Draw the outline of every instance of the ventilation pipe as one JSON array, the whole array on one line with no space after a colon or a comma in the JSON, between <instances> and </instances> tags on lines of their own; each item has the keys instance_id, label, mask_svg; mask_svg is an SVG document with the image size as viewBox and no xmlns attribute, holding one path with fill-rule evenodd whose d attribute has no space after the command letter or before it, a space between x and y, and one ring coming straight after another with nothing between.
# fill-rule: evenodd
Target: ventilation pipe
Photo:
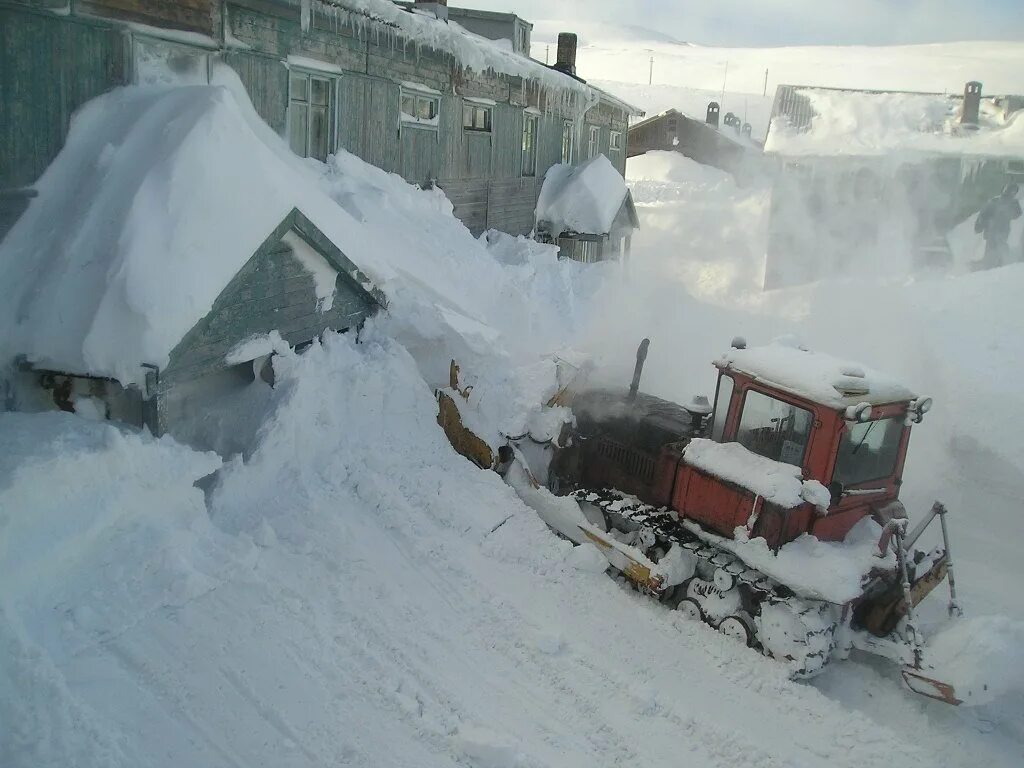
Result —
<instances>
[{"instance_id":1,"label":"ventilation pipe","mask_svg":"<svg viewBox=\"0 0 1024 768\"><path fill-rule=\"evenodd\" d=\"M719 120L720 106L718 102L711 101L708 105L706 115L706 122L707 124L717 128L719 125Z\"/></svg>"},{"instance_id":2,"label":"ventilation pipe","mask_svg":"<svg viewBox=\"0 0 1024 768\"><path fill-rule=\"evenodd\" d=\"M414 0L414 9L433 14L437 18L446 22L448 19L448 13L447 0Z\"/></svg>"},{"instance_id":3,"label":"ventilation pipe","mask_svg":"<svg viewBox=\"0 0 1024 768\"><path fill-rule=\"evenodd\" d=\"M556 61L554 68L573 76L576 76L577 35L573 33L559 33L557 41L557 48Z\"/></svg>"},{"instance_id":4,"label":"ventilation pipe","mask_svg":"<svg viewBox=\"0 0 1024 768\"><path fill-rule=\"evenodd\" d=\"M975 81L971 81L966 83L964 92L961 123L965 128L977 128L979 119L980 104L982 88L982 83Z\"/></svg>"}]
</instances>

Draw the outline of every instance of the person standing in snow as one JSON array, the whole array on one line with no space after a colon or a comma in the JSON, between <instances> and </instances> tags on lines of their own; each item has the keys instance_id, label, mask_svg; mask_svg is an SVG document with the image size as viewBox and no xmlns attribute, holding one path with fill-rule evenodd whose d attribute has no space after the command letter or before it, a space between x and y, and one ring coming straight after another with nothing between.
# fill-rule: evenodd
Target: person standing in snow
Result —
<instances>
[{"instance_id":1,"label":"person standing in snow","mask_svg":"<svg viewBox=\"0 0 1024 768\"><path fill-rule=\"evenodd\" d=\"M1006 263L1008 254L1008 241L1011 222L1022 215L1022 210L1017 198L1019 189L1017 184L1011 183L1006 185L1002 193L988 202L979 212L974 225L975 232L982 234L985 241L985 253L983 259L973 266L977 270L998 267Z\"/></svg>"}]
</instances>

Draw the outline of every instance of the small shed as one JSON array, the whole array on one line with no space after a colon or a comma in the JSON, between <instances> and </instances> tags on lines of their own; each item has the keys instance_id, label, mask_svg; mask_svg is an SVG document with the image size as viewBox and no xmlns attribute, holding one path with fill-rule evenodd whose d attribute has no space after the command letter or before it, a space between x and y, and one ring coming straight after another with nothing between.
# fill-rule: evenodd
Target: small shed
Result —
<instances>
[{"instance_id":1,"label":"small shed","mask_svg":"<svg viewBox=\"0 0 1024 768\"><path fill-rule=\"evenodd\" d=\"M633 232L639 228L639 221L631 194L623 178L605 156L599 155L578 166L563 164L553 166L545 176L536 208L536 236L539 241L558 244L561 257L590 262L624 258L629 254Z\"/></svg>"},{"instance_id":2,"label":"small shed","mask_svg":"<svg viewBox=\"0 0 1024 768\"><path fill-rule=\"evenodd\" d=\"M676 109L670 109L632 125L628 133L628 156L632 157L656 150L678 152L697 162L724 170L738 177L747 173L747 166L752 171L757 170L762 148L753 138L750 123L744 124L732 113L726 114L724 128L719 127L719 103L710 101L704 120L695 119Z\"/></svg>"},{"instance_id":3,"label":"small shed","mask_svg":"<svg viewBox=\"0 0 1024 768\"><path fill-rule=\"evenodd\" d=\"M278 161L274 149L257 139L232 94L222 87L122 90L88 103L72 127L66 147L38 181L39 194L0 245L0 322L6 333L0 341L0 395L7 410L59 409L147 428L154 434L196 434L183 421L216 417L216 411L258 377L272 384L272 368L264 363L282 342L299 349L328 331L354 328L385 305L385 297L337 244L360 223Z\"/></svg>"}]
</instances>

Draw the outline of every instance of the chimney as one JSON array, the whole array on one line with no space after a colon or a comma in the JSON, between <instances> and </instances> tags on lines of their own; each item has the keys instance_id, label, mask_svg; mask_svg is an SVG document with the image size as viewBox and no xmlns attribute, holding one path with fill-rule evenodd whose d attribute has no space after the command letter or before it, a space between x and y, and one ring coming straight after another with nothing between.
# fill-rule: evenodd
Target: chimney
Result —
<instances>
[{"instance_id":1,"label":"chimney","mask_svg":"<svg viewBox=\"0 0 1024 768\"><path fill-rule=\"evenodd\" d=\"M749 138L752 136L752 125L749 123L744 123L742 127L742 131L745 136Z\"/></svg>"},{"instance_id":2,"label":"chimney","mask_svg":"<svg viewBox=\"0 0 1024 768\"><path fill-rule=\"evenodd\" d=\"M961 121L962 125L967 128L977 128L978 126L980 104L982 88L982 84L977 81L971 81L966 83L964 92Z\"/></svg>"},{"instance_id":3,"label":"chimney","mask_svg":"<svg viewBox=\"0 0 1024 768\"><path fill-rule=\"evenodd\" d=\"M448 13L447 0L414 0L413 7L417 10L433 14L437 18L446 22L448 19Z\"/></svg>"},{"instance_id":4,"label":"chimney","mask_svg":"<svg viewBox=\"0 0 1024 768\"><path fill-rule=\"evenodd\" d=\"M556 62L553 68L576 77L577 34L573 33L559 33L558 37Z\"/></svg>"},{"instance_id":5,"label":"chimney","mask_svg":"<svg viewBox=\"0 0 1024 768\"><path fill-rule=\"evenodd\" d=\"M706 122L707 124L717 128L719 124L719 119L720 105L716 102L713 101L708 104L706 115Z\"/></svg>"}]
</instances>

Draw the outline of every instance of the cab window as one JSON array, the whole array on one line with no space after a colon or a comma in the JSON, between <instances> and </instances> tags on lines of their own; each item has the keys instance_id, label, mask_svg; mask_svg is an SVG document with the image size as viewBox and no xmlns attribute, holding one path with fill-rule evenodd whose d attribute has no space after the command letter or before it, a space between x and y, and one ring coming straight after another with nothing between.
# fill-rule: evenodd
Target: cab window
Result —
<instances>
[{"instance_id":1,"label":"cab window","mask_svg":"<svg viewBox=\"0 0 1024 768\"><path fill-rule=\"evenodd\" d=\"M745 397L742 414L736 437L737 441L754 453L773 460L802 467L813 421L811 412L756 391L748 391Z\"/></svg>"},{"instance_id":2,"label":"cab window","mask_svg":"<svg viewBox=\"0 0 1024 768\"><path fill-rule=\"evenodd\" d=\"M849 425L844 433L839 448L833 480L849 485L886 479L894 474L905 424L901 416Z\"/></svg>"},{"instance_id":3,"label":"cab window","mask_svg":"<svg viewBox=\"0 0 1024 768\"><path fill-rule=\"evenodd\" d=\"M734 387L733 379L729 376L722 374L719 378L713 414L713 425L711 438L717 442L721 442L728 416L729 407Z\"/></svg>"}]
</instances>

